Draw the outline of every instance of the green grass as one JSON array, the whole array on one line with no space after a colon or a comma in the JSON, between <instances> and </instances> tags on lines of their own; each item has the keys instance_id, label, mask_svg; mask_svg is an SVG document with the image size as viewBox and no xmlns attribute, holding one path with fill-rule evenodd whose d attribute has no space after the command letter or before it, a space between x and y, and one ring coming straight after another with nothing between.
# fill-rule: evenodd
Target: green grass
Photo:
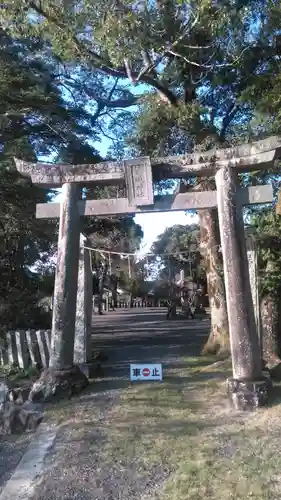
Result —
<instances>
[{"instance_id":1,"label":"green grass","mask_svg":"<svg viewBox=\"0 0 281 500\"><path fill-rule=\"evenodd\" d=\"M38 372L36 368L35 367L31 367L27 369L23 369L16 366L12 364L8 364L0 367L0 376L9 380L14 381L27 381L25 380L30 379L32 380L38 376Z\"/></svg>"},{"instance_id":2,"label":"green grass","mask_svg":"<svg viewBox=\"0 0 281 500\"><path fill-rule=\"evenodd\" d=\"M150 500L243 500L247 499L260 500L279 499L281 491L281 459L280 444L281 422L281 407L276 397L271 406L250 414L238 414L231 410L227 405L225 379L232 373L229 359L210 365L214 358L190 358L183 358L183 368L166 373L163 383L137 383L122 389L120 401L110 410L106 419L100 423L97 414L90 405L81 411L81 407L73 405L74 401L61 404L51 410L50 416L63 425L75 426L77 439L87 444L89 454L98 452L101 467L109 467L113 457L118 456L121 463L128 469L133 462L141 477L145 470L157 467L168 468L173 471L163 484L159 484L153 494L149 495ZM102 435L102 443L95 437L98 430ZM279 394L278 386L275 397Z\"/></svg>"}]
</instances>

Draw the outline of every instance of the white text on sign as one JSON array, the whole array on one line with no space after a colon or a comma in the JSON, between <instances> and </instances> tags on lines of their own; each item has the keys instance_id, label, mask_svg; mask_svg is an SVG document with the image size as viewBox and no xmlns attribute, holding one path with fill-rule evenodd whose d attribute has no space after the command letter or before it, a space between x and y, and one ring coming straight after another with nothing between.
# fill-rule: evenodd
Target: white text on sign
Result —
<instances>
[{"instance_id":1,"label":"white text on sign","mask_svg":"<svg viewBox=\"0 0 281 500\"><path fill-rule=\"evenodd\" d=\"M130 379L131 381L142 380L158 380L162 381L162 365L160 364L130 364Z\"/></svg>"}]
</instances>

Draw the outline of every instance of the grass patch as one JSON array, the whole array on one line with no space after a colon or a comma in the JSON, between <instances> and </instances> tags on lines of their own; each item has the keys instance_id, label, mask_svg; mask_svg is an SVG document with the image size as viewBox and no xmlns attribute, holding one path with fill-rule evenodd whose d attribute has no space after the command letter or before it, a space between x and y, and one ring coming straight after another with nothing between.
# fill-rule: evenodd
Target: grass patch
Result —
<instances>
[{"instance_id":1,"label":"grass patch","mask_svg":"<svg viewBox=\"0 0 281 500\"><path fill-rule=\"evenodd\" d=\"M0 367L0 377L5 378L12 381L20 381L30 379L32 380L38 376L38 370L34 367L30 367L27 369L23 369L15 365L11 364L7 364Z\"/></svg>"},{"instance_id":2,"label":"grass patch","mask_svg":"<svg viewBox=\"0 0 281 500\"><path fill-rule=\"evenodd\" d=\"M92 402L82 406L72 401L53 408L50 414L57 422L67 425L72 421L73 438L85 447L89 457L98 455L98 464L102 470L111 468L117 457L120 470L134 470L134 477L146 481L148 470L153 477L159 471L158 479L147 498L166 500L266 500L279 499L281 490L281 458L279 440L281 429L281 406L273 401L272 405L251 414L236 413L227 407L225 379L231 374L230 360L223 360L207 366L213 359L184 357L181 365L185 367L168 371L162 383L135 383L123 388L117 404L110 408L102 422ZM277 394L281 392L278 385L275 389Z\"/></svg>"}]
</instances>

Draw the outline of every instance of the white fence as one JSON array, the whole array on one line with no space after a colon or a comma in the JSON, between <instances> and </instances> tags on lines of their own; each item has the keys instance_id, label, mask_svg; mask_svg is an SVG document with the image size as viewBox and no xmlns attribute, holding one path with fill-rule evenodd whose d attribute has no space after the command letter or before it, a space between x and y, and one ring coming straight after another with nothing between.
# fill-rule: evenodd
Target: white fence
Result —
<instances>
[{"instance_id":1,"label":"white fence","mask_svg":"<svg viewBox=\"0 0 281 500\"><path fill-rule=\"evenodd\" d=\"M24 369L34 366L48 367L50 354L51 330L19 330L15 331L11 331L6 334L5 343L0 349L0 365L12 364Z\"/></svg>"}]
</instances>

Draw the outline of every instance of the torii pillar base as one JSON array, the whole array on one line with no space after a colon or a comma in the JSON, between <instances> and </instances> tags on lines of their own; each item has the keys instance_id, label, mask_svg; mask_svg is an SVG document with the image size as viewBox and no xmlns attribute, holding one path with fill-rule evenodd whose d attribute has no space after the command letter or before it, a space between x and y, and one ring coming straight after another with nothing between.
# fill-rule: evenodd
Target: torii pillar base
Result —
<instances>
[{"instance_id":1,"label":"torii pillar base","mask_svg":"<svg viewBox=\"0 0 281 500\"><path fill-rule=\"evenodd\" d=\"M235 379L231 378L227 380L227 387L229 400L233 408L239 411L252 411L258 408L267 404L269 397L269 391L271 387L271 381L267 379L262 380L258 381L242 381Z\"/></svg>"}]
</instances>

